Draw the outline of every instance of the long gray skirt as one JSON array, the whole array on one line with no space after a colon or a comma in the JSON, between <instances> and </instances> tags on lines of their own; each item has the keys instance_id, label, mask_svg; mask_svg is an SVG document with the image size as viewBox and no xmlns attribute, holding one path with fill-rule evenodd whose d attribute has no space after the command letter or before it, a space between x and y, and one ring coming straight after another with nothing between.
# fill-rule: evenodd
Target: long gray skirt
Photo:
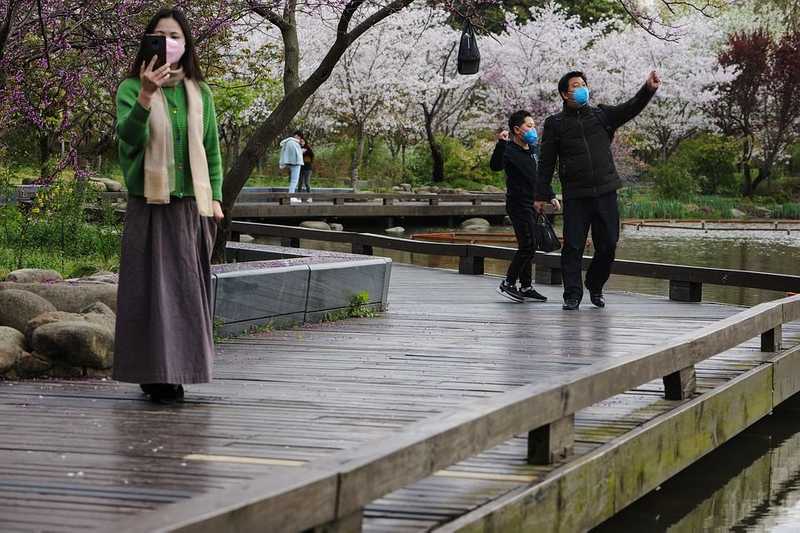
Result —
<instances>
[{"instance_id":1,"label":"long gray skirt","mask_svg":"<svg viewBox=\"0 0 800 533\"><path fill-rule=\"evenodd\" d=\"M148 205L144 198L129 196L123 232L119 277L113 378L120 381L139 383L166 383L181 384L210 382L214 354L212 320L212 311L209 300L210 284L210 261L216 230L216 222L211 218L199 216L194 198L172 199L168 205Z\"/></svg>"}]
</instances>

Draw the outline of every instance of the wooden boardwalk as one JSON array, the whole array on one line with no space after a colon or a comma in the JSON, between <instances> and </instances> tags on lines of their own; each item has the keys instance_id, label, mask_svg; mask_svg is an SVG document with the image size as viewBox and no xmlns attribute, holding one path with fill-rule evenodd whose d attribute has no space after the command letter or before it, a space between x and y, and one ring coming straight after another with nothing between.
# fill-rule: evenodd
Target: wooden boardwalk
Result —
<instances>
[{"instance_id":1,"label":"wooden boardwalk","mask_svg":"<svg viewBox=\"0 0 800 533\"><path fill-rule=\"evenodd\" d=\"M545 304L513 304L494 293L498 279L395 264L390 285L390 311L377 318L345 321L256 335L219 344L215 383L188 387L186 404L174 407L153 406L144 400L136 386L106 381L0 383L0 531L122 530L114 521L137 520L140 513L159 510L172 503L228 489L260 478L303 471L315 462L364 444L389 439L410 424L519 387L653 346L736 313L741 309L724 305L671 302L665 298L610 293L605 311L586 305L578 313L561 312L560 287L541 288L552 300ZM419 531L442 525L504 494L529 484L558 466L527 466L525 435L371 503L365 511L363 526L368 531ZM664 399L660 380L578 412L576 419L576 455L583 454L679 404ZM698 365L699 393L759 365L766 357L755 340ZM794 325L783 328L786 343L800 341L800 329Z\"/></svg>"}]
</instances>

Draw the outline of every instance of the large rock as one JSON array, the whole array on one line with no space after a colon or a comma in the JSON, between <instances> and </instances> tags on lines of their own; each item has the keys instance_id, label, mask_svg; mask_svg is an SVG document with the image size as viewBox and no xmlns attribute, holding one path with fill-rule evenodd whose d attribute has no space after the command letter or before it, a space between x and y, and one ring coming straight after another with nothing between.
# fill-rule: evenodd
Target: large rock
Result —
<instances>
[{"instance_id":1,"label":"large rock","mask_svg":"<svg viewBox=\"0 0 800 533\"><path fill-rule=\"evenodd\" d=\"M485 229L491 227L490 221L482 218L470 218L461 223L460 227L463 229Z\"/></svg>"},{"instance_id":2,"label":"large rock","mask_svg":"<svg viewBox=\"0 0 800 533\"><path fill-rule=\"evenodd\" d=\"M736 218L746 218L747 214L745 212L735 208L731 208L730 213L731 217Z\"/></svg>"},{"instance_id":3,"label":"large rock","mask_svg":"<svg viewBox=\"0 0 800 533\"><path fill-rule=\"evenodd\" d=\"M0 326L8 326L14 328L20 332L24 332L29 321L40 314L56 310L55 306L47 300L33 292L11 288L6 290L0 290ZM18 284L12 282L9 284L13 286Z\"/></svg>"},{"instance_id":4,"label":"large rock","mask_svg":"<svg viewBox=\"0 0 800 533\"><path fill-rule=\"evenodd\" d=\"M24 378L30 378L40 376L48 372L53 365L52 361L45 357L34 353L32 354L26 353L17 361L16 368L16 372L19 377Z\"/></svg>"},{"instance_id":5,"label":"large rock","mask_svg":"<svg viewBox=\"0 0 800 533\"><path fill-rule=\"evenodd\" d=\"M113 335L106 327L84 321L65 321L46 324L36 329L33 334L32 347L35 352L48 358L60 366L64 365L94 368L110 368L112 364L114 341Z\"/></svg>"},{"instance_id":6,"label":"large rock","mask_svg":"<svg viewBox=\"0 0 800 533\"><path fill-rule=\"evenodd\" d=\"M329 224L323 221L304 221L300 223L300 227L312 229L326 230L330 230L331 228Z\"/></svg>"},{"instance_id":7,"label":"large rock","mask_svg":"<svg viewBox=\"0 0 800 533\"><path fill-rule=\"evenodd\" d=\"M33 334L36 329L46 324L65 321L83 321L85 320L84 316L80 314L61 311L53 311L41 314L35 317L28 322L25 329L25 338L30 346L32 343Z\"/></svg>"},{"instance_id":8,"label":"large rock","mask_svg":"<svg viewBox=\"0 0 800 533\"><path fill-rule=\"evenodd\" d=\"M6 281L21 283L35 283L59 281L63 279L60 273L53 270L43 269L21 269L10 272L6 277Z\"/></svg>"},{"instance_id":9,"label":"large rock","mask_svg":"<svg viewBox=\"0 0 800 533\"><path fill-rule=\"evenodd\" d=\"M401 234L405 233L405 228L401 227L402 226L398 226L396 227L392 227L385 230L386 233L395 234Z\"/></svg>"},{"instance_id":10,"label":"large rock","mask_svg":"<svg viewBox=\"0 0 800 533\"><path fill-rule=\"evenodd\" d=\"M97 179L89 179L86 183L88 188L94 190L98 192L106 192L107 188L105 184Z\"/></svg>"},{"instance_id":11,"label":"large rock","mask_svg":"<svg viewBox=\"0 0 800 533\"><path fill-rule=\"evenodd\" d=\"M105 187L108 192L120 192L123 188L122 184L112 179L104 178L95 178L95 181L102 183Z\"/></svg>"},{"instance_id":12,"label":"large rock","mask_svg":"<svg viewBox=\"0 0 800 533\"><path fill-rule=\"evenodd\" d=\"M487 185L483 187L482 192L487 193L503 193L506 191L504 190L492 185Z\"/></svg>"},{"instance_id":13,"label":"large rock","mask_svg":"<svg viewBox=\"0 0 800 533\"><path fill-rule=\"evenodd\" d=\"M13 328L5 326L0 326L0 375L14 368L19 359L25 354L25 337L21 332Z\"/></svg>"},{"instance_id":14,"label":"large rock","mask_svg":"<svg viewBox=\"0 0 800 533\"><path fill-rule=\"evenodd\" d=\"M82 310L83 318L88 322L96 324L105 327L113 334L115 330L116 315L109 307L101 302L97 302Z\"/></svg>"},{"instance_id":15,"label":"large rock","mask_svg":"<svg viewBox=\"0 0 800 533\"><path fill-rule=\"evenodd\" d=\"M18 289L34 293L51 302L55 308L46 310L57 310L78 313L87 306L99 301L108 306L116 312L117 286L109 283L87 282L72 282L66 281L46 284L26 283L0 282L0 295L8 289Z\"/></svg>"},{"instance_id":16,"label":"large rock","mask_svg":"<svg viewBox=\"0 0 800 533\"><path fill-rule=\"evenodd\" d=\"M407 192L412 192L412 185L408 183L402 183L398 185L400 187L402 191Z\"/></svg>"},{"instance_id":17,"label":"large rock","mask_svg":"<svg viewBox=\"0 0 800 533\"><path fill-rule=\"evenodd\" d=\"M240 237L239 242L244 243L250 243L255 241L255 239L252 235L246 234L241 234Z\"/></svg>"}]
</instances>

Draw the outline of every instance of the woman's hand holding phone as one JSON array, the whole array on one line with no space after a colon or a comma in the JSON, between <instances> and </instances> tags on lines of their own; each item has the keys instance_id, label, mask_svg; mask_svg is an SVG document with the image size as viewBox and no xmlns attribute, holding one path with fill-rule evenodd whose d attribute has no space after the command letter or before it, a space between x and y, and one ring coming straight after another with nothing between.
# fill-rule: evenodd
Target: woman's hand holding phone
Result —
<instances>
[{"instance_id":1,"label":"woman's hand holding phone","mask_svg":"<svg viewBox=\"0 0 800 533\"><path fill-rule=\"evenodd\" d=\"M140 69L141 90L139 96L139 101L142 106L149 109L151 100L154 93L169 79L170 73L170 65L166 64L154 69L155 64L158 59L157 56L153 56L149 62L143 63Z\"/></svg>"}]
</instances>

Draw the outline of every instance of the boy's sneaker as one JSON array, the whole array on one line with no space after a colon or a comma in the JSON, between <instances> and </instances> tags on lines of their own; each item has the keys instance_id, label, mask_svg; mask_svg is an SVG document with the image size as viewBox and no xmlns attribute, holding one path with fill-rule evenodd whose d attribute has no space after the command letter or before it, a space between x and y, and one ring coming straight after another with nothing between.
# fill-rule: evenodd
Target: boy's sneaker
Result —
<instances>
[{"instance_id":1,"label":"boy's sneaker","mask_svg":"<svg viewBox=\"0 0 800 533\"><path fill-rule=\"evenodd\" d=\"M505 280L501 282L501 283L497 290L498 293L513 301L518 302L524 302L524 297L516 287L515 285L510 284Z\"/></svg>"},{"instance_id":2,"label":"boy's sneaker","mask_svg":"<svg viewBox=\"0 0 800 533\"><path fill-rule=\"evenodd\" d=\"M541 302L547 302L547 297L543 295L538 292L532 287L526 287L519 290L520 294L526 299Z\"/></svg>"}]
</instances>

